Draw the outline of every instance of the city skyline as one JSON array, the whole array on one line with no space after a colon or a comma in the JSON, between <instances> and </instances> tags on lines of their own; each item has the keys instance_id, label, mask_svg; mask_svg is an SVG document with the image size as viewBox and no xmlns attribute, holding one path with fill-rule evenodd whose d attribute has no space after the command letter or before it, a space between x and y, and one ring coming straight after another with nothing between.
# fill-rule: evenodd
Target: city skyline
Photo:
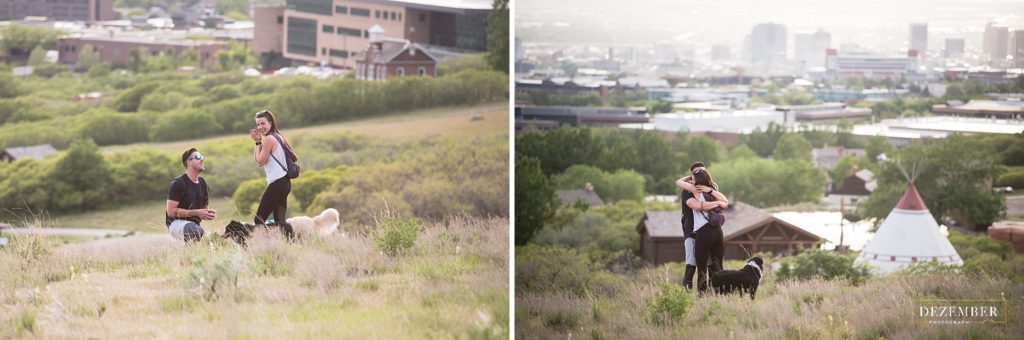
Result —
<instances>
[{"instance_id":1,"label":"city skyline","mask_svg":"<svg viewBox=\"0 0 1024 340\"><path fill-rule=\"evenodd\" d=\"M647 45L661 43L675 43L686 46L709 48L713 45L724 45L738 52L743 47L743 41L757 24L771 23L784 25L791 42L795 33L823 30L831 34L832 48L857 45L877 53L899 54L910 46L909 26L915 22L928 25L928 51L934 54L943 52L945 38L964 39L966 49L981 51L986 23L993 22L1008 26L1011 30L1024 28L1024 17L1015 13L1024 13L1024 1L906 1L896 4L879 0L830 2L827 7L816 1L794 0L766 3L744 0L729 0L711 3L702 2L681 4L664 0L646 1L628 4L628 9L619 7L620 2L570 0L559 2L557 6L533 0L517 1L515 35L528 43L572 43L598 45ZM793 45L787 46L787 54L792 55ZM665 10L683 5L688 6L677 10Z\"/></svg>"}]
</instances>

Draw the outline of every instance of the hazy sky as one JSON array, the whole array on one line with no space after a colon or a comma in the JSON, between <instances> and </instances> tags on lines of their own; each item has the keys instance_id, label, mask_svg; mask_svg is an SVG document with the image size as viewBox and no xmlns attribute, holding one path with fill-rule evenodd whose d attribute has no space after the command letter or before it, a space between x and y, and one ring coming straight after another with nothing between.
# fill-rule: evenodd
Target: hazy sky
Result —
<instances>
[{"instance_id":1,"label":"hazy sky","mask_svg":"<svg viewBox=\"0 0 1024 340\"><path fill-rule=\"evenodd\" d=\"M1024 0L838 0L718 0L710 1L642 0L627 1L611 0L515 0L515 14L516 34L528 42L571 42L621 44L645 44L670 41L699 45L718 43L738 45L756 22L774 22L786 25L791 45L793 32L815 30L820 27L831 33L834 48L844 43L857 43L891 49L905 46L911 21L929 23L929 49L941 49L946 37L965 37L968 48L980 48L982 32L986 22L993 20L1004 23L1012 29L1024 29Z\"/></svg>"}]
</instances>

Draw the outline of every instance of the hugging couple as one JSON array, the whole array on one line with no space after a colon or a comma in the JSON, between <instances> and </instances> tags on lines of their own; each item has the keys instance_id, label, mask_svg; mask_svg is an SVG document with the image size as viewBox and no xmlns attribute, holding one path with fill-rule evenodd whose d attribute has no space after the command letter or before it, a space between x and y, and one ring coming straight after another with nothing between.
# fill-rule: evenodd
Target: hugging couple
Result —
<instances>
[{"instance_id":1,"label":"hugging couple","mask_svg":"<svg viewBox=\"0 0 1024 340\"><path fill-rule=\"evenodd\" d=\"M706 291L711 275L722 270L722 265L724 257L724 242L723 233L720 223L711 223L714 218L712 210L717 209L724 209L728 207L729 201L718 189L704 163L697 161L690 166L691 175L676 180L676 185L682 189L682 216L681 221L684 233L685 257L686 267L683 282L684 287L691 290L694 272L698 272L698 290L701 294Z\"/></svg>"}]
</instances>

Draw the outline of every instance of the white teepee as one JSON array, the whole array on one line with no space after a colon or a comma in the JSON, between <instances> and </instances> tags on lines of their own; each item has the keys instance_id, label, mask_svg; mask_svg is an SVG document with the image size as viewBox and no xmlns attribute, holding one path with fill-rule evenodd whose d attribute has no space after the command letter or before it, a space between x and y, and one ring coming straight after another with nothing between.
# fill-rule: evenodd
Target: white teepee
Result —
<instances>
[{"instance_id":1,"label":"white teepee","mask_svg":"<svg viewBox=\"0 0 1024 340\"><path fill-rule=\"evenodd\" d=\"M946 236L941 233L938 225L926 207L915 186L911 183L903 196L878 229L875 235L862 250L855 263L873 266L872 272L878 274L890 273L902 267L916 262L935 261L943 264L960 266L964 263Z\"/></svg>"}]
</instances>

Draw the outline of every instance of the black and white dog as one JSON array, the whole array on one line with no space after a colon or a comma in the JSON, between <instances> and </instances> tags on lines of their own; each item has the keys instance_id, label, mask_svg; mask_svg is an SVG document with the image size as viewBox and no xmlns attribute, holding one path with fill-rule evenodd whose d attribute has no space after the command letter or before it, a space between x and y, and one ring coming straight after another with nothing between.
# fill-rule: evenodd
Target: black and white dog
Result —
<instances>
[{"instance_id":1,"label":"black and white dog","mask_svg":"<svg viewBox=\"0 0 1024 340\"><path fill-rule=\"evenodd\" d=\"M234 240L235 242L244 246L246 245L246 241L252 234L257 226L252 224L232 220L225 228L225 233L221 236L224 238L229 238ZM276 226L286 237L289 241L294 239L293 227L289 223L285 222ZM265 227L273 227L273 225Z\"/></svg>"},{"instance_id":2,"label":"black and white dog","mask_svg":"<svg viewBox=\"0 0 1024 340\"><path fill-rule=\"evenodd\" d=\"M753 300L760 281L762 277L763 260L759 257L752 257L741 270L723 270L713 274L711 280L712 287L718 294L725 294L737 291L743 293L748 292Z\"/></svg>"}]
</instances>

